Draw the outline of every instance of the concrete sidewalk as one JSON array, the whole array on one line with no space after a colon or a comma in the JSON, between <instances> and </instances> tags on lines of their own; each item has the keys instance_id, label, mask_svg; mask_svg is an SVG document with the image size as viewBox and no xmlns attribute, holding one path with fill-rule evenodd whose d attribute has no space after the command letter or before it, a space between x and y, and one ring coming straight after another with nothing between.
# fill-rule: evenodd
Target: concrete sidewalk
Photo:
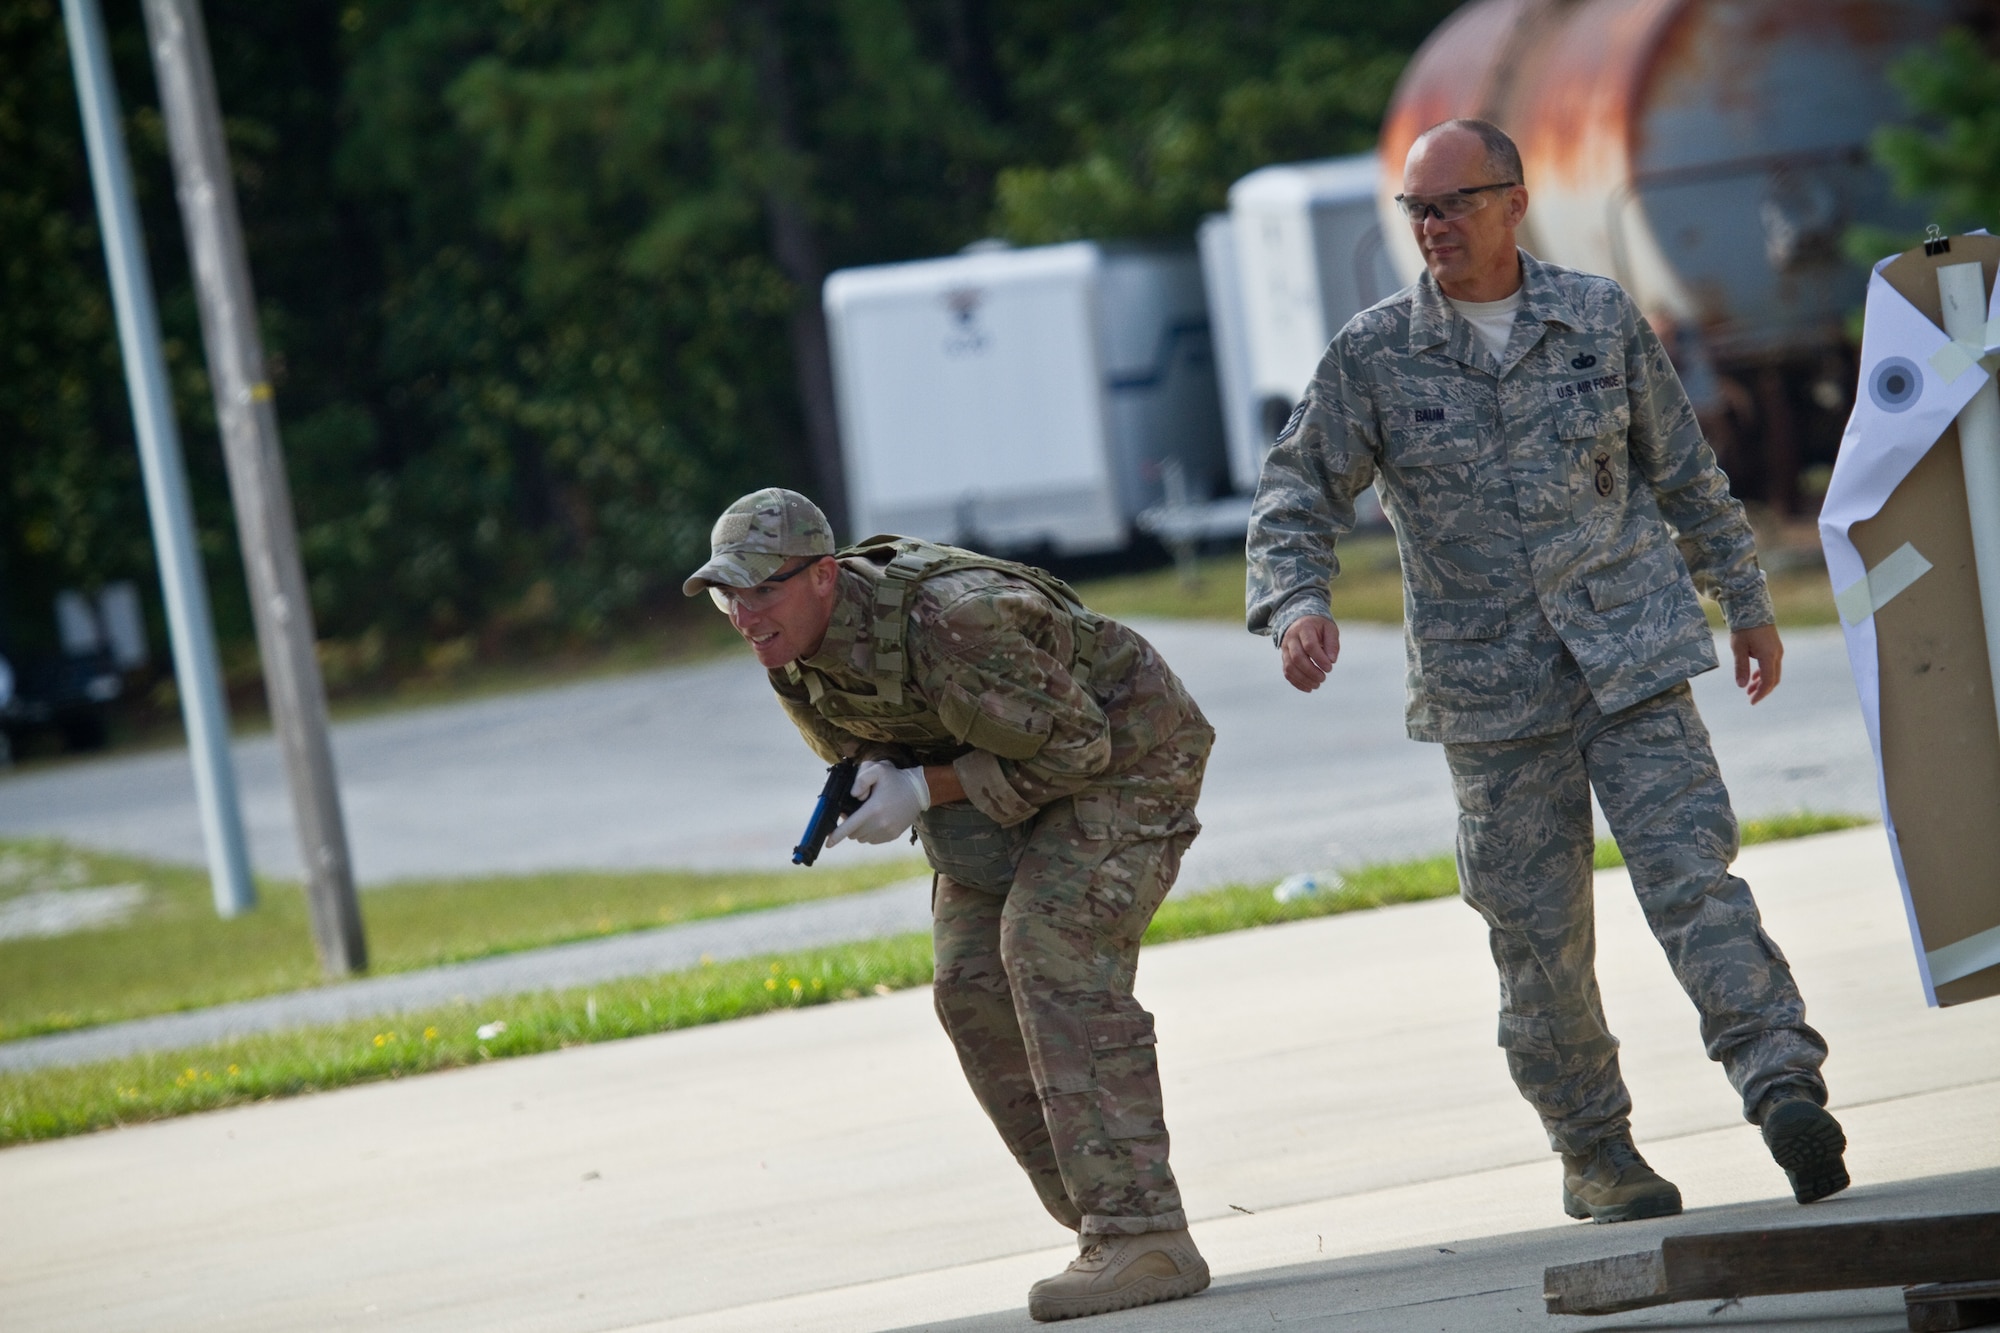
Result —
<instances>
[{"instance_id":1,"label":"concrete sidewalk","mask_svg":"<svg viewBox=\"0 0 2000 1333\"><path fill-rule=\"evenodd\" d=\"M1069 1254L975 1105L920 990L0 1151L0 1327L109 1332L192 1328L453 1330L1026 1329L1025 1288ZM1600 968L1648 1156L1685 1191L1688 1217L1609 1228L1563 1223L1553 1159L1492 1044L1494 984L1479 918L1451 900L1167 945L1146 952L1139 994L1156 1011L1178 1173L1218 1285L1195 1300L1091 1321L1087 1329L1587 1330L1650 1327L1887 1330L1903 1327L1893 1291L1646 1310L1605 1320L1555 1319L1538 1312L1542 1266L1649 1247L1664 1230L2000 1208L2000 1029L1990 1008L1924 1009L1880 828L1749 849L1740 860L1835 1052L1828 1071L1858 1187L1809 1210L1797 1209L1718 1071L1702 1057L1693 1016L1640 921L1621 872L1600 875Z\"/></svg>"}]
</instances>

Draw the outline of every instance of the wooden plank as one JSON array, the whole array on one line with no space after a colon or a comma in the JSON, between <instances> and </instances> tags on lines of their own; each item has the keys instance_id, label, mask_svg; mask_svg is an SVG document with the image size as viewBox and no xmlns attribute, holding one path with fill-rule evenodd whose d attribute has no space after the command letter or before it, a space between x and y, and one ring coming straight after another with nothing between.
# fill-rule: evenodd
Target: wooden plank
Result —
<instances>
[{"instance_id":1,"label":"wooden plank","mask_svg":"<svg viewBox=\"0 0 2000 1333\"><path fill-rule=\"evenodd\" d=\"M1680 1301L1991 1279L2000 1279L2000 1212L1667 1236L1657 1250L1546 1269L1543 1294L1550 1314L1605 1314Z\"/></svg>"},{"instance_id":2,"label":"wooden plank","mask_svg":"<svg viewBox=\"0 0 2000 1333\"><path fill-rule=\"evenodd\" d=\"M1908 1288L1905 1293L1907 1323L1912 1333L1955 1333L1959 1331L2000 1325L2000 1279L1976 1282L1924 1284Z\"/></svg>"},{"instance_id":3,"label":"wooden plank","mask_svg":"<svg viewBox=\"0 0 2000 1333\"><path fill-rule=\"evenodd\" d=\"M1545 1271L1544 1294L1549 1313L1579 1313L1608 1314L1665 1303L1678 1298L1670 1294L1664 1261L1658 1251L1643 1251L1577 1264L1548 1267Z\"/></svg>"}]
</instances>

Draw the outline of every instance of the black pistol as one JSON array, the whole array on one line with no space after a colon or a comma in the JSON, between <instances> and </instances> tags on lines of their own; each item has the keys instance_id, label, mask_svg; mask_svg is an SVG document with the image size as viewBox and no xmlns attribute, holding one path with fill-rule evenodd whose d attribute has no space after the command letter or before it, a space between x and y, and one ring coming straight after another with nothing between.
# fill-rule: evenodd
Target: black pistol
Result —
<instances>
[{"instance_id":1,"label":"black pistol","mask_svg":"<svg viewBox=\"0 0 2000 1333\"><path fill-rule=\"evenodd\" d=\"M858 772L858 762L846 757L830 767L826 781L800 844L793 849L792 863L809 867L814 864L826 841L841 816L852 813L863 803L852 795L852 788Z\"/></svg>"}]
</instances>

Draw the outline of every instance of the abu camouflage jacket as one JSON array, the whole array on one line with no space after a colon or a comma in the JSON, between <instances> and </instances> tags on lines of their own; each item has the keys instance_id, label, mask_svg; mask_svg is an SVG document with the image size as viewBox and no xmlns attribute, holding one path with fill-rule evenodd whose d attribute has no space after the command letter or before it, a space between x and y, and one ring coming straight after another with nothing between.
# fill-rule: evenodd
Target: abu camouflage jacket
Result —
<instances>
[{"instance_id":1,"label":"abu camouflage jacket","mask_svg":"<svg viewBox=\"0 0 2000 1333\"><path fill-rule=\"evenodd\" d=\"M1085 609L1053 576L961 549L885 536L842 551L833 616L818 653L768 674L781 703L813 750L829 761L846 754L910 764L952 764L975 807L1004 826L1018 825L1049 803L1094 788L1122 791L1127 799L1110 801L1120 822L1160 823L1157 834L1194 827L1191 809L1212 734L1185 688L1147 641L1129 628ZM1179 756L1157 753L1171 737L1183 748L1191 725L1203 734L1198 751Z\"/></svg>"},{"instance_id":2,"label":"abu camouflage jacket","mask_svg":"<svg viewBox=\"0 0 2000 1333\"><path fill-rule=\"evenodd\" d=\"M1248 537L1248 628L1279 637L1303 614L1329 615L1328 583L1338 572L1335 543L1354 526L1353 498L1373 481L1397 533L1404 574L1408 733L1420 741L1484 741L1535 735L1565 726L1575 698L1566 649L1602 712L1615 712L1718 664L1694 584L1718 599L1732 629L1774 620L1749 525L1706 441L1661 343L1616 282L1541 263L1523 252L1523 301L1506 348L1496 360L1426 274L1413 286L1353 318L1332 342L1301 405L1264 464Z\"/></svg>"}]
</instances>

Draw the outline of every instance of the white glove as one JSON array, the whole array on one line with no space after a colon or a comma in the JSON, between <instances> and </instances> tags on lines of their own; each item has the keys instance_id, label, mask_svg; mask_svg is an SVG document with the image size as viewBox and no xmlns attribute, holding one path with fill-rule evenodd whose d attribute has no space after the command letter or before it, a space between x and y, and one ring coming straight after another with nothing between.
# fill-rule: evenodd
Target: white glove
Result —
<instances>
[{"instance_id":1,"label":"white glove","mask_svg":"<svg viewBox=\"0 0 2000 1333\"><path fill-rule=\"evenodd\" d=\"M921 767L900 768L884 760L867 760L860 765L850 793L864 802L829 834L826 845L831 846L850 838L862 843L877 844L890 842L909 831L919 813L930 808L930 791Z\"/></svg>"}]
</instances>

